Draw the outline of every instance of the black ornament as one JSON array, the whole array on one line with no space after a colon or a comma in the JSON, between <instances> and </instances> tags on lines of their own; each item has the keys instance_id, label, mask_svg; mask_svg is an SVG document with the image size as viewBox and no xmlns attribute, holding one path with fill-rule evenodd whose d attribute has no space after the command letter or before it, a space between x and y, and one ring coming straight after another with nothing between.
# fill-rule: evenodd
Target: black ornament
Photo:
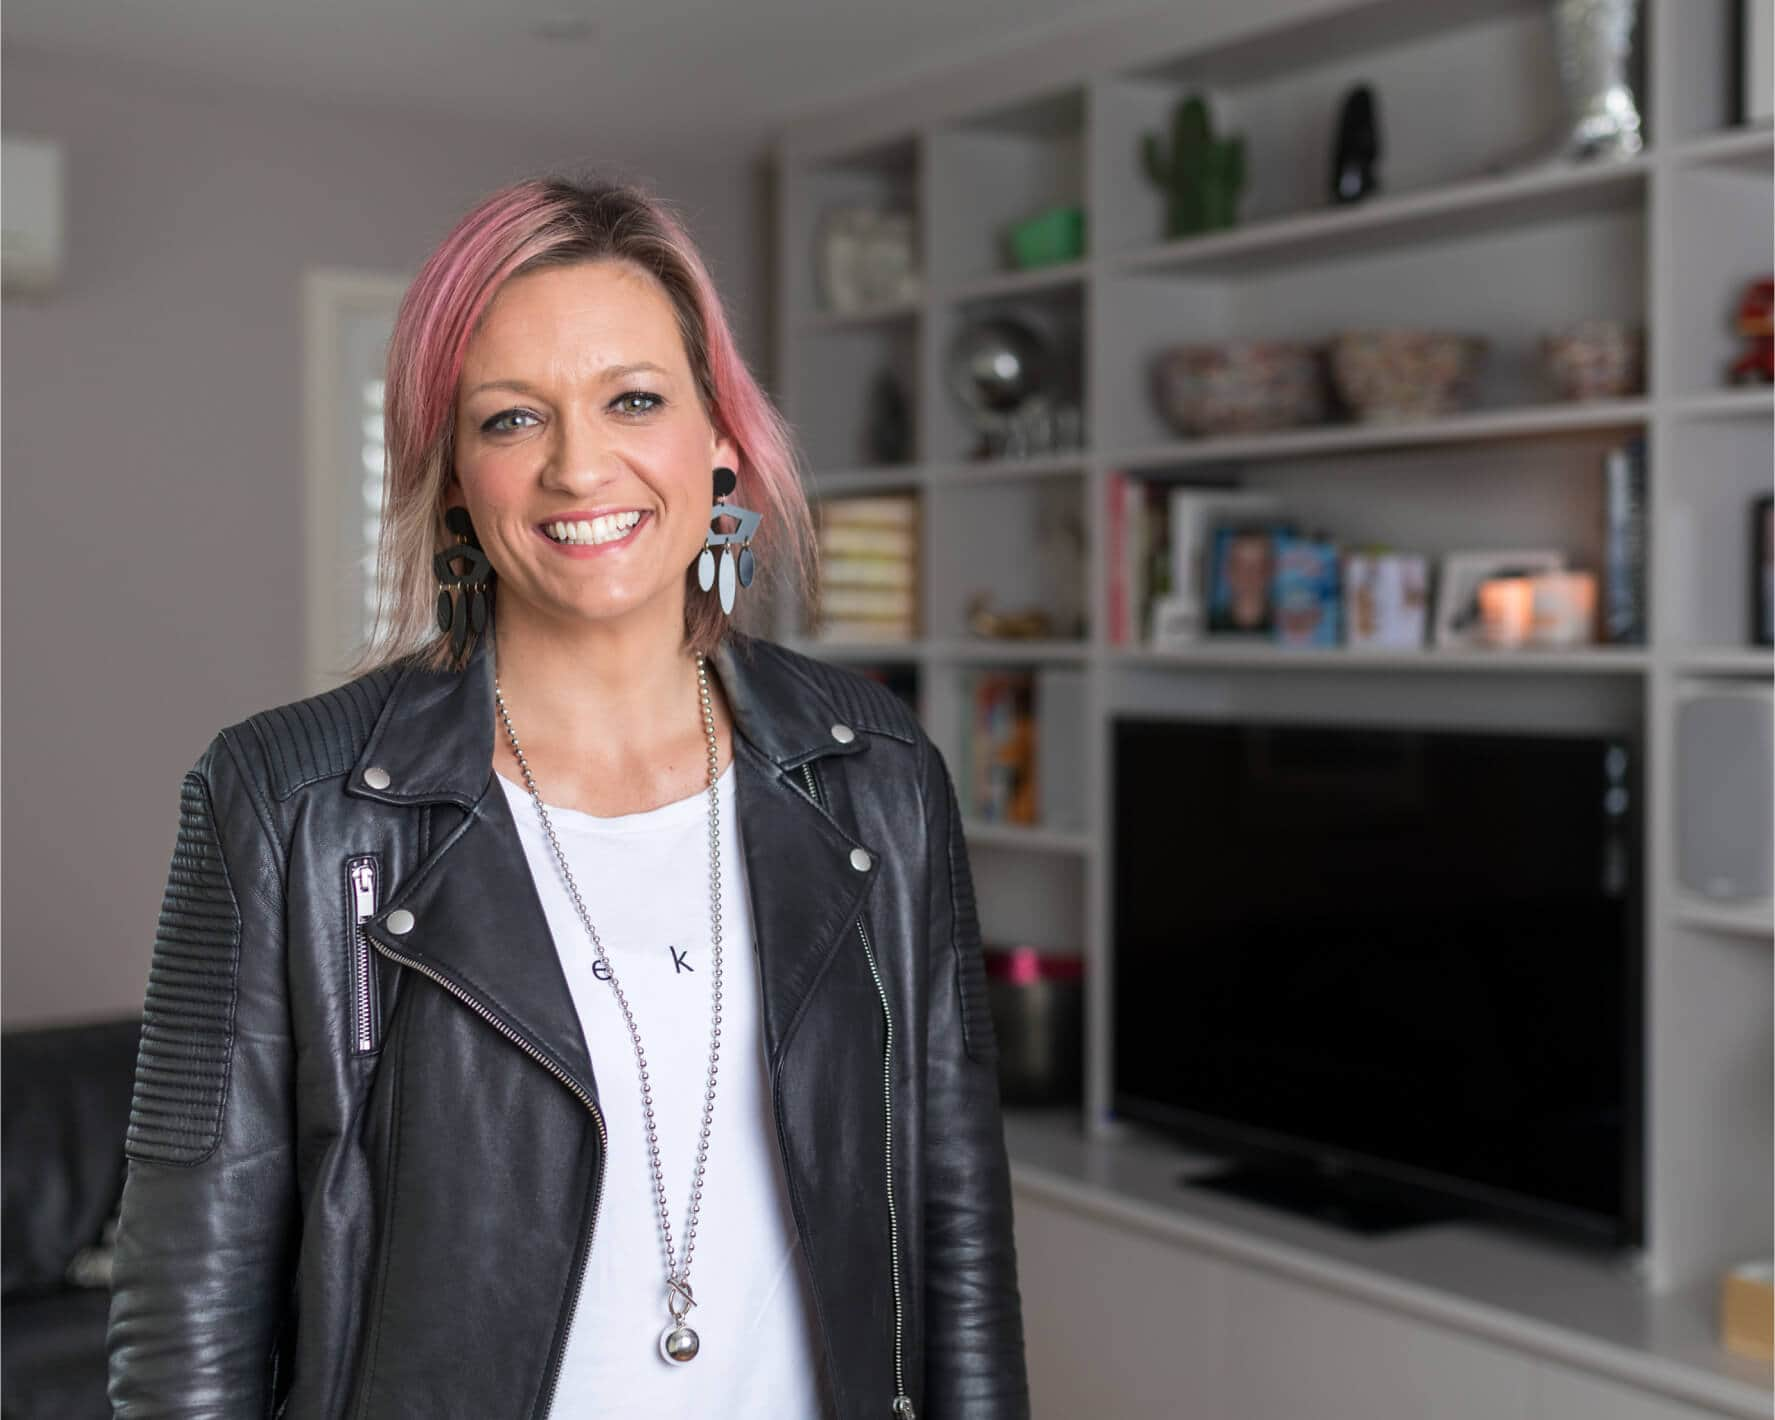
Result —
<instances>
[{"instance_id":1,"label":"black ornament","mask_svg":"<svg viewBox=\"0 0 1775 1420\"><path fill-rule=\"evenodd\" d=\"M1381 154L1378 113L1374 93L1368 85L1358 85L1348 93L1342 106L1331 178L1331 200L1339 205L1358 202L1379 191L1381 185L1377 167Z\"/></svg>"},{"instance_id":2,"label":"black ornament","mask_svg":"<svg viewBox=\"0 0 1775 1420\"><path fill-rule=\"evenodd\" d=\"M714 496L719 499L724 497L733 492L737 484L737 478L734 470L726 467L717 467L714 471Z\"/></svg>"},{"instance_id":3,"label":"black ornament","mask_svg":"<svg viewBox=\"0 0 1775 1420\"><path fill-rule=\"evenodd\" d=\"M871 461L877 465L899 464L909 459L911 438L910 416L905 395L899 381L891 371L882 371L876 377L870 389L866 441Z\"/></svg>"}]
</instances>

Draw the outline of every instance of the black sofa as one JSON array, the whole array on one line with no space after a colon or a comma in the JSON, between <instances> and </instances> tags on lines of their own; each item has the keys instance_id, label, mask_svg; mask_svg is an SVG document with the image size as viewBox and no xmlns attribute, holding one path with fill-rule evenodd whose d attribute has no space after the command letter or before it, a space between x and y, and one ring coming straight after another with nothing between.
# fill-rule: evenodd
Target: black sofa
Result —
<instances>
[{"instance_id":1,"label":"black sofa","mask_svg":"<svg viewBox=\"0 0 1775 1420\"><path fill-rule=\"evenodd\" d=\"M112 1420L106 1393L105 1333L110 1299L107 1246L124 1179L124 1146L141 1023L139 1017L86 1025L0 1032L0 1173L3 1177L3 1236L0 1240L0 1420Z\"/></svg>"}]
</instances>

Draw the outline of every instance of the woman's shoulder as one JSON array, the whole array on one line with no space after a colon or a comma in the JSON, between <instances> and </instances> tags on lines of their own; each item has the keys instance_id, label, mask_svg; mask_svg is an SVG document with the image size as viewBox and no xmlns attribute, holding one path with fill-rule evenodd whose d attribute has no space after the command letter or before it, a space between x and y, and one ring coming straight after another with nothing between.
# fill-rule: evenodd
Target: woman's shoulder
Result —
<instances>
[{"instance_id":1,"label":"woman's shoulder","mask_svg":"<svg viewBox=\"0 0 1775 1420\"><path fill-rule=\"evenodd\" d=\"M790 694L810 688L830 703L839 720L857 730L920 745L926 735L913 707L884 680L760 636L732 637L735 662L740 670L769 694Z\"/></svg>"},{"instance_id":2,"label":"woman's shoulder","mask_svg":"<svg viewBox=\"0 0 1775 1420\"><path fill-rule=\"evenodd\" d=\"M305 785L345 774L360 757L389 698L407 667L404 661L390 661L326 691L267 707L222 728L212 741L211 752L225 744L241 767L275 799L286 799Z\"/></svg>"}]
</instances>

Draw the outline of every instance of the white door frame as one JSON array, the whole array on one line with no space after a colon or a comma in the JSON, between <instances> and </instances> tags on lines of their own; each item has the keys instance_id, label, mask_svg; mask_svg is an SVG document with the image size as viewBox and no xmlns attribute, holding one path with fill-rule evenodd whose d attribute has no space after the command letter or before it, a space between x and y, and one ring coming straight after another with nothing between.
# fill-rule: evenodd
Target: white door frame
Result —
<instances>
[{"instance_id":1,"label":"white door frame","mask_svg":"<svg viewBox=\"0 0 1775 1420\"><path fill-rule=\"evenodd\" d=\"M341 603L344 553L339 536L344 514L339 500L345 494L336 460L338 425L345 412L338 406L340 326L347 314L392 314L406 290L409 279L395 274L335 269L316 269L304 273L302 294L304 345L305 592L304 694L318 693L338 684L337 669L355 648L340 644L345 609Z\"/></svg>"}]
</instances>

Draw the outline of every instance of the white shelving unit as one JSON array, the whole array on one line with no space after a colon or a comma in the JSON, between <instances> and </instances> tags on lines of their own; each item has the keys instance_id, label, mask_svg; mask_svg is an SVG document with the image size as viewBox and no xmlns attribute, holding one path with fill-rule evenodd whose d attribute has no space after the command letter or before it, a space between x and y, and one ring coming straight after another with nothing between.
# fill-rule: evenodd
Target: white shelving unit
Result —
<instances>
[{"instance_id":1,"label":"white shelving unit","mask_svg":"<svg viewBox=\"0 0 1775 1420\"><path fill-rule=\"evenodd\" d=\"M1770 486L1775 392L1722 387L1737 292L1769 268L1775 156L1770 130L1730 127L1731 0L1643 0L1649 149L1635 159L1580 167L1528 161L1562 122L1546 0L1206 0L950 71L794 125L780 143L778 390L807 452L814 497L912 490L923 500L922 637L893 645L807 641L787 622L778 635L816 656L914 671L922 720L953 765L961 748L967 673L1004 664L1082 674L1089 732L1074 757L1087 818L1081 830L967 824L985 936L1084 954L1088 1008L1083 1148L1113 1149L1129 1132L1110 1118L1111 990L1108 727L1115 715L1140 712L1625 729L1640 739L1646 771L1647 1240L1622 1280L1639 1305L1691 1309L1722 1262L1769 1251L1774 1142L1768 1061L1774 1027L1771 913L1698 904L1677 891L1671 838L1673 701L1686 681L1775 679L1771 651L1747 645L1748 502ZM1558 545L1577 566L1600 566L1600 457L1635 432L1649 444L1650 635L1645 645L1526 653L1305 651L1214 641L1167 653L1106 641L1109 476L1220 477L1278 491L1292 512L1343 540L1387 541L1434 556L1464 547ZM1409 324L1486 335L1491 351L1470 413L1403 425L1339 425L1236 438L1178 440L1153 407L1148 366L1165 345L1242 338L1316 338L1341 328ZM1075 355L1087 447L1023 461L970 462L970 428L944 384L944 353L965 318L1014 311ZM1219 129L1245 133L1251 174L1238 227L1211 236L1161 241L1162 202L1138 168L1138 135L1162 128L1176 99L1197 88L1212 94ZM925 259L923 298L858 316L822 313L813 274L820 212L855 199L916 209ZM1648 393L1589 404L1557 403L1537 371L1533 343L1544 329L1592 315L1642 321L1648 330ZM1359 80L1380 94L1386 191L1357 207L1329 208L1323 196L1337 100ZM1034 272L1008 272L995 240L1007 222L1068 200L1088 210L1085 259ZM962 608L978 588L999 608L1083 606L1085 636L1022 644L969 637ZM898 375L912 411L913 450L906 464L871 467L863 434L868 384L883 369ZM1036 510L1060 507L1084 529L1081 583L1057 588L1031 553ZM1697 1413L1767 1413L1769 1370L1718 1355L1679 1363L1720 1371ZM1685 1335L1708 1322L1681 1310ZM1622 1385L1646 1379L1623 1359Z\"/></svg>"}]
</instances>

